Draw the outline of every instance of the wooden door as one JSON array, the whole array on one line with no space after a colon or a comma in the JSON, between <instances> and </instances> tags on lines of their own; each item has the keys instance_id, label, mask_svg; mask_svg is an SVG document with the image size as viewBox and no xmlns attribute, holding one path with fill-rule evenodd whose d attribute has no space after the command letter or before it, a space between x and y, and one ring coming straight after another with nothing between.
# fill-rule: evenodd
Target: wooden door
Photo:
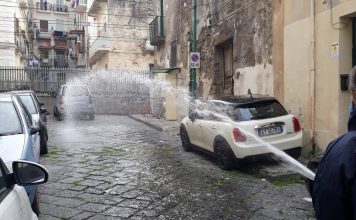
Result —
<instances>
[{"instance_id":1,"label":"wooden door","mask_svg":"<svg viewBox=\"0 0 356 220\"><path fill-rule=\"evenodd\" d=\"M224 46L223 53L223 62L224 66L223 71L224 81L223 86L224 84L224 95L233 95L233 53L232 44L228 44Z\"/></svg>"}]
</instances>

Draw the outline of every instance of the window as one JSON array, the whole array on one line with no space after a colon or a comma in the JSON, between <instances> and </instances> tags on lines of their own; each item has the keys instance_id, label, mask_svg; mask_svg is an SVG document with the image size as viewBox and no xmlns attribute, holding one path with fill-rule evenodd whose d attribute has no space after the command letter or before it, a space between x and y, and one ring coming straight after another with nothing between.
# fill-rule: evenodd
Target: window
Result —
<instances>
[{"instance_id":1,"label":"window","mask_svg":"<svg viewBox=\"0 0 356 220\"><path fill-rule=\"evenodd\" d=\"M235 111L235 115L237 120L240 121L245 121L259 119L263 119L277 117L285 115L288 115L288 113L284 108L279 102L275 100L270 100L272 101L263 101L246 104L241 105L236 108Z\"/></svg>"},{"instance_id":2,"label":"window","mask_svg":"<svg viewBox=\"0 0 356 220\"><path fill-rule=\"evenodd\" d=\"M20 108L20 111L22 111L25 118L26 123L29 129L32 125L32 117L26 108L21 100L18 100L21 102L19 102L21 106L22 110Z\"/></svg>"},{"instance_id":3,"label":"window","mask_svg":"<svg viewBox=\"0 0 356 220\"><path fill-rule=\"evenodd\" d=\"M31 96L29 95L20 95L19 97L22 102L23 102L27 109L31 114L36 114L37 112L35 105Z\"/></svg>"},{"instance_id":4,"label":"window","mask_svg":"<svg viewBox=\"0 0 356 220\"><path fill-rule=\"evenodd\" d=\"M48 21L44 20L40 20L40 31L43 32L48 32Z\"/></svg>"},{"instance_id":5,"label":"window","mask_svg":"<svg viewBox=\"0 0 356 220\"><path fill-rule=\"evenodd\" d=\"M170 66L172 68L177 66L177 42L175 39L171 44L171 51Z\"/></svg>"},{"instance_id":6,"label":"window","mask_svg":"<svg viewBox=\"0 0 356 220\"><path fill-rule=\"evenodd\" d=\"M49 51L47 50L41 50L40 53L41 58L44 59L48 59L49 57Z\"/></svg>"},{"instance_id":7,"label":"window","mask_svg":"<svg viewBox=\"0 0 356 220\"><path fill-rule=\"evenodd\" d=\"M0 136L3 135L15 134L22 133L22 127L20 121L19 116L12 102L0 102L0 122L1 120L0 127Z\"/></svg>"}]
</instances>

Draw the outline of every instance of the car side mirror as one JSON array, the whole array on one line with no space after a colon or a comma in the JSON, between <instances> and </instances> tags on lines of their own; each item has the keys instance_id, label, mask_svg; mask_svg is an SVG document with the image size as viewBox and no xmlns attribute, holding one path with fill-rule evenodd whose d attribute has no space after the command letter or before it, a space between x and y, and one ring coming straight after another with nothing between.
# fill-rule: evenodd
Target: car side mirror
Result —
<instances>
[{"instance_id":1,"label":"car side mirror","mask_svg":"<svg viewBox=\"0 0 356 220\"><path fill-rule=\"evenodd\" d=\"M42 103L40 103L40 112L43 113L47 113L47 111L44 104Z\"/></svg>"},{"instance_id":2,"label":"car side mirror","mask_svg":"<svg viewBox=\"0 0 356 220\"><path fill-rule=\"evenodd\" d=\"M46 183L48 180L48 172L46 168L36 163L25 161L20 160L18 161L14 161L12 164L13 172L16 185L17 184L21 186L32 185L36 185Z\"/></svg>"},{"instance_id":3,"label":"car side mirror","mask_svg":"<svg viewBox=\"0 0 356 220\"><path fill-rule=\"evenodd\" d=\"M40 130L40 128L38 126L32 125L30 129L30 134L33 135L39 132Z\"/></svg>"}]
</instances>

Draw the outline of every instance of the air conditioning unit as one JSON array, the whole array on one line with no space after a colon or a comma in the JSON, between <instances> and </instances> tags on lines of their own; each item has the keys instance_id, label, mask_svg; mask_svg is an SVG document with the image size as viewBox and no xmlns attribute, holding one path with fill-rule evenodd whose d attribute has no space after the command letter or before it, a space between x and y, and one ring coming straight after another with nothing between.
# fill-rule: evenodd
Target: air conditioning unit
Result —
<instances>
[{"instance_id":1,"label":"air conditioning unit","mask_svg":"<svg viewBox=\"0 0 356 220\"><path fill-rule=\"evenodd\" d=\"M43 59L43 63L48 63L49 61L49 59Z\"/></svg>"}]
</instances>

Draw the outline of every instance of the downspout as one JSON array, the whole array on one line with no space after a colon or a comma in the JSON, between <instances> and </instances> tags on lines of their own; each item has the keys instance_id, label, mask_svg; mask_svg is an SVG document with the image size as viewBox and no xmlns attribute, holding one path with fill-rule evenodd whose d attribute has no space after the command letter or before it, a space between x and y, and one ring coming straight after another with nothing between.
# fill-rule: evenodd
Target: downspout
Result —
<instances>
[{"instance_id":1,"label":"downspout","mask_svg":"<svg viewBox=\"0 0 356 220\"><path fill-rule=\"evenodd\" d=\"M311 45L310 56L310 75L311 103L311 127L310 134L313 152L317 151L316 150L315 139L315 61L316 57L315 52L315 0L310 0L311 8L311 17L312 21L311 30L311 42L310 47Z\"/></svg>"}]
</instances>

